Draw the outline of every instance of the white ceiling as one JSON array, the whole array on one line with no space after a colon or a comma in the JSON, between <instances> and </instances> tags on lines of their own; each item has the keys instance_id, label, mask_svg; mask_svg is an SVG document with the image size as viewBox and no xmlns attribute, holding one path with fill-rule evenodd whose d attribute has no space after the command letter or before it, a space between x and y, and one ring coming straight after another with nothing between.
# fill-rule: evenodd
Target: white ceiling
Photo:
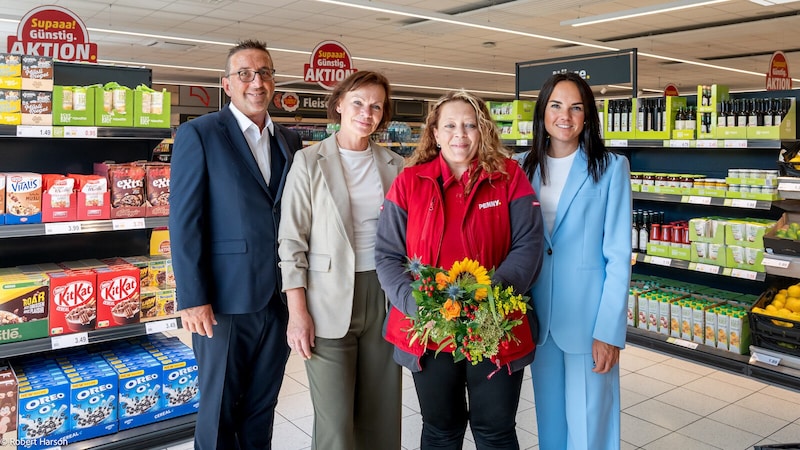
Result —
<instances>
[{"instance_id":1,"label":"white ceiling","mask_svg":"<svg viewBox=\"0 0 800 450\"><path fill-rule=\"evenodd\" d=\"M152 67L154 82L217 83L222 71L159 67L155 64L222 69L229 45L240 39L255 38L267 41L278 73L277 83L287 90L320 88L302 82L303 67L315 45L324 40L338 40L348 48L358 70L377 70L387 74L396 92L419 97L437 97L447 89L460 88L481 92L484 98L506 98L515 95L514 63L601 52L596 46L639 49L638 78L639 89L662 90L668 82L677 85L681 94L695 94L697 84L726 84L733 90L763 89L771 54L777 50L785 51L795 86L800 86L800 2L766 7L744 0L731 0L719 4L580 27L560 26L561 21L661 4L673 0L495 0L344 0L344 3L364 5L464 22L474 26L416 19L395 13L374 11L311 0L5 0L0 11L0 49L4 49L6 36L16 34L16 21L33 8L47 3L62 6L79 15L90 30L90 40L98 44L99 60ZM644 56L643 53L721 66L755 73L747 74ZM576 45L529 36L535 34L586 44ZM103 30L152 34L160 37L113 34ZM209 40L217 43L195 43L190 46L177 38ZM470 71L443 68L421 68L402 63L453 67ZM453 9L469 7L481 9L454 15ZM627 95L631 92L611 88L608 94ZM495 42L494 48L485 48L484 42ZM433 86L439 89L418 88L413 86Z\"/></svg>"}]
</instances>

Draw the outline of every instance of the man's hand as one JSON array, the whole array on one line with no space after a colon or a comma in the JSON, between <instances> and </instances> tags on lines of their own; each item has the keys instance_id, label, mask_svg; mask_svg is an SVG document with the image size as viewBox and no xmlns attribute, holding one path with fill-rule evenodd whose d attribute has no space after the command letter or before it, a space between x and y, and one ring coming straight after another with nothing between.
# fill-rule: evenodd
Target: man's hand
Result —
<instances>
[{"instance_id":1,"label":"man's hand","mask_svg":"<svg viewBox=\"0 0 800 450\"><path fill-rule=\"evenodd\" d=\"M217 324L211 305L203 305L179 310L183 328L192 333L196 333L202 336L213 337L213 325Z\"/></svg>"}]
</instances>

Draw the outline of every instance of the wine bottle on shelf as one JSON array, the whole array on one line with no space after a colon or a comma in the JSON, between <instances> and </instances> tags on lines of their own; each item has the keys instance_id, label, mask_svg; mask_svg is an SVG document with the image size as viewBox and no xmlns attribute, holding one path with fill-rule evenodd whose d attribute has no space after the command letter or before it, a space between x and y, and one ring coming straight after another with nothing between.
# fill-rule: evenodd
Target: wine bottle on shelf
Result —
<instances>
[{"instance_id":1,"label":"wine bottle on shelf","mask_svg":"<svg viewBox=\"0 0 800 450\"><path fill-rule=\"evenodd\" d=\"M621 100L615 100L614 103L613 123L614 131L625 131L621 129Z\"/></svg>"},{"instance_id":2,"label":"wine bottle on shelf","mask_svg":"<svg viewBox=\"0 0 800 450\"><path fill-rule=\"evenodd\" d=\"M741 100L737 100L738 108L737 114L737 118L736 127L746 127L749 114L749 111L747 110L747 106L745 102Z\"/></svg>"},{"instance_id":3,"label":"wine bottle on shelf","mask_svg":"<svg viewBox=\"0 0 800 450\"><path fill-rule=\"evenodd\" d=\"M749 103L748 111L748 115L747 126L752 127L758 126L758 115L759 113L757 108L757 104L755 99L751 99Z\"/></svg>"},{"instance_id":4,"label":"wine bottle on shelf","mask_svg":"<svg viewBox=\"0 0 800 450\"><path fill-rule=\"evenodd\" d=\"M610 132L616 131L614 129L615 103L615 100L609 100L608 107L607 116L608 114L607 121L607 131Z\"/></svg>"},{"instance_id":5,"label":"wine bottle on shelf","mask_svg":"<svg viewBox=\"0 0 800 450\"><path fill-rule=\"evenodd\" d=\"M637 126L637 131L645 131L646 109L644 105L644 99L638 98Z\"/></svg>"},{"instance_id":6,"label":"wine bottle on shelf","mask_svg":"<svg viewBox=\"0 0 800 450\"><path fill-rule=\"evenodd\" d=\"M688 110L686 114L687 118L685 121L685 128L688 130L696 130L697 125L696 122L696 111L691 107L687 108L687 110Z\"/></svg>"},{"instance_id":7,"label":"wine bottle on shelf","mask_svg":"<svg viewBox=\"0 0 800 450\"><path fill-rule=\"evenodd\" d=\"M726 101L722 101L718 104L717 121L717 127L726 127L727 123L726 110Z\"/></svg>"},{"instance_id":8,"label":"wine bottle on shelf","mask_svg":"<svg viewBox=\"0 0 800 450\"><path fill-rule=\"evenodd\" d=\"M727 120L726 127L736 127L737 123L738 110L737 105L733 100L729 100L726 114Z\"/></svg>"},{"instance_id":9,"label":"wine bottle on shelf","mask_svg":"<svg viewBox=\"0 0 800 450\"><path fill-rule=\"evenodd\" d=\"M647 244L649 240L650 228L650 216L648 212L643 212L641 225L639 229L639 238L638 242L639 246L639 250L642 254L647 252Z\"/></svg>"},{"instance_id":10,"label":"wine bottle on shelf","mask_svg":"<svg viewBox=\"0 0 800 450\"><path fill-rule=\"evenodd\" d=\"M632 211L632 223L631 236L632 250L635 252L639 252L639 248L638 244L639 240L639 215L637 211Z\"/></svg>"},{"instance_id":11,"label":"wine bottle on shelf","mask_svg":"<svg viewBox=\"0 0 800 450\"><path fill-rule=\"evenodd\" d=\"M663 131L667 130L666 123L667 114L666 113L666 98L660 98L657 100L658 110L658 121L659 131Z\"/></svg>"},{"instance_id":12,"label":"wine bottle on shelf","mask_svg":"<svg viewBox=\"0 0 800 450\"><path fill-rule=\"evenodd\" d=\"M773 126L774 112L774 99L768 99L764 101L766 105L764 113L764 126Z\"/></svg>"},{"instance_id":13,"label":"wine bottle on shelf","mask_svg":"<svg viewBox=\"0 0 800 450\"><path fill-rule=\"evenodd\" d=\"M621 100L620 123L620 131L625 132L630 131L630 115L629 100Z\"/></svg>"},{"instance_id":14,"label":"wine bottle on shelf","mask_svg":"<svg viewBox=\"0 0 800 450\"><path fill-rule=\"evenodd\" d=\"M683 107L679 107L675 115L674 129L677 130L684 130L685 128L685 120L684 109Z\"/></svg>"}]
</instances>

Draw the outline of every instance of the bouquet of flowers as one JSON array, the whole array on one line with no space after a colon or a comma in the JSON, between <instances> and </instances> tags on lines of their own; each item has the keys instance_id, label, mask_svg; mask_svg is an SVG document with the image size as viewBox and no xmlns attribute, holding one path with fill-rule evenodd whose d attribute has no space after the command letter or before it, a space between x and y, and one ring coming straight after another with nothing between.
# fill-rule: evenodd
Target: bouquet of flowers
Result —
<instances>
[{"instance_id":1,"label":"bouquet of flowers","mask_svg":"<svg viewBox=\"0 0 800 450\"><path fill-rule=\"evenodd\" d=\"M456 362L466 359L474 365L498 354L500 347L507 348L511 342L518 342L511 329L522 323L522 317L527 311L529 297L515 294L513 287L491 286L491 273L476 261L466 258L456 262L447 270L423 264L417 259L409 260L408 271L414 276L411 285L418 308L417 318L409 318L413 324L408 331L411 344L417 341L427 347L431 344L437 346L436 354L445 349L453 349L453 357Z\"/></svg>"}]
</instances>

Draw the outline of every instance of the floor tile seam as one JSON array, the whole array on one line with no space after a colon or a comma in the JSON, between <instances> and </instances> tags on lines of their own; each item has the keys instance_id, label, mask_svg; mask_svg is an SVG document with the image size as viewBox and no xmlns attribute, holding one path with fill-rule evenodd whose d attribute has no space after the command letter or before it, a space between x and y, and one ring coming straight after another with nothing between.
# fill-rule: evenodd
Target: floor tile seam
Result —
<instances>
[{"instance_id":1,"label":"floor tile seam","mask_svg":"<svg viewBox=\"0 0 800 450\"><path fill-rule=\"evenodd\" d=\"M753 446L764 439L769 438L766 436L762 436L749 430L745 430L735 426L714 419L706 416L705 418L718 424L724 425L735 429L752 435L759 439L742 450L747 450L752 449ZM680 430L676 430L675 432L691 439L699 441L709 446L716 447L716 445L704 441L696 437L680 432L686 428L686 426ZM731 449L722 449L725 450L733 450Z\"/></svg>"},{"instance_id":2,"label":"floor tile seam","mask_svg":"<svg viewBox=\"0 0 800 450\"><path fill-rule=\"evenodd\" d=\"M800 421L800 408L798 408L797 416L793 419L789 420L784 417L777 416L769 413L770 412L756 411L751 408L742 405L738 405L738 403L760 392L762 395L766 395L772 398L781 400L786 401L792 403L792 401L777 397L767 394L760 391L756 391L745 397L731 404L732 405L736 405L754 412L766 415L773 418L778 419L787 420L791 424Z\"/></svg>"}]
</instances>

